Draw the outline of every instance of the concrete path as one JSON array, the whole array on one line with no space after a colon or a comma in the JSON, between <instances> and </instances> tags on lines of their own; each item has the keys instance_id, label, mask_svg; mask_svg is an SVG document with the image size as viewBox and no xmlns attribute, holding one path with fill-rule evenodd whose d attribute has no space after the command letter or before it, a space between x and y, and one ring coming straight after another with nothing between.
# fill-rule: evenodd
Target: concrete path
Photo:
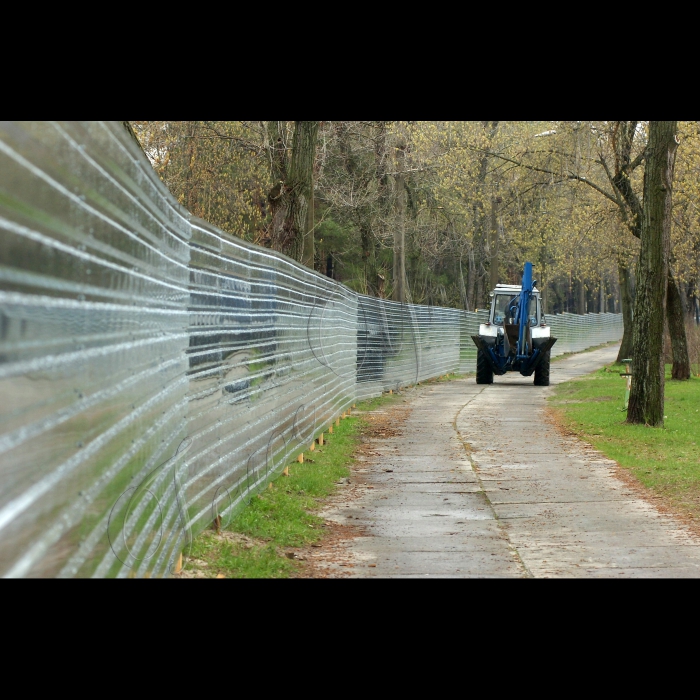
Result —
<instances>
[{"instance_id":1,"label":"concrete path","mask_svg":"<svg viewBox=\"0 0 700 700\"><path fill-rule=\"evenodd\" d=\"M373 452L355 472L353 489L361 495L351 500L340 498L323 514L328 520L360 526L361 531L372 534L351 539L339 545L354 577L700 577L700 541L687 534L680 524L642 500L613 475L614 463L572 437L564 437L544 418L543 411L550 388L533 387L532 380L514 374L495 378L493 386L476 385L474 378L420 387L411 392L409 416L400 428L401 436L371 442ZM552 363L552 384L586 374L615 359L617 348L611 347Z\"/></svg>"}]
</instances>

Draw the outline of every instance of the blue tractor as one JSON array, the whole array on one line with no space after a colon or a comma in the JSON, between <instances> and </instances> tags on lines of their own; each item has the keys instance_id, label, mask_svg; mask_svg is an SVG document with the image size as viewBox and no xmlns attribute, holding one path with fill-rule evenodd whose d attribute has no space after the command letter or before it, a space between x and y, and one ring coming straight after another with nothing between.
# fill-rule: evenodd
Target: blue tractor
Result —
<instances>
[{"instance_id":1,"label":"blue tractor","mask_svg":"<svg viewBox=\"0 0 700 700\"><path fill-rule=\"evenodd\" d=\"M528 377L534 374L534 385L548 387L550 374L550 351L557 339L551 336L551 328L546 324L539 291L532 277L532 264L526 261L521 286L498 284L490 295L492 299L489 317L486 323L480 325L479 335L471 336L477 348L476 384L492 384L494 374L502 375L510 371L517 371Z\"/></svg>"}]
</instances>

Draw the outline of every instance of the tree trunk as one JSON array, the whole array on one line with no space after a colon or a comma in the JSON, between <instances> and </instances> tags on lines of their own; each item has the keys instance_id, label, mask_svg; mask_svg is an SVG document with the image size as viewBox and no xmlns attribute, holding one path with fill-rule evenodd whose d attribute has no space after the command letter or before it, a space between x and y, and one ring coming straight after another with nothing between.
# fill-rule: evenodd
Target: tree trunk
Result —
<instances>
[{"instance_id":1,"label":"tree trunk","mask_svg":"<svg viewBox=\"0 0 700 700\"><path fill-rule=\"evenodd\" d=\"M677 121L650 121L648 154L644 177L644 197L641 236L641 243L633 324L634 356L632 366L633 375L627 417L627 423L663 426L664 394L664 368L663 345L670 238L673 172L675 163Z\"/></svg>"},{"instance_id":2,"label":"tree trunk","mask_svg":"<svg viewBox=\"0 0 700 700\"><path fill-rule=\"evenodd\" d=\"M467 295L467 308L476 308L475 292L476 270L474 248L472 247L469 252L468 257L468 272Z\"/></svg>"},{"instance_id":3,"label":"tree trunk","mask_svg":"<svg viewBox=\"0 0 700 700\"><path fill-rule=\"evenodd\" d=\"M697 324L700 323L700 319L698 315L699 306L698 301L698 286L696 280L691 280L688 285L687 296L687 309L689 322Z\"/></svg>"},{"instance_id":4,"label":"tree trunk","mask_svg":"<svg viewBox=\"0 0 700 700\"><path fill-rule=\"evenodd\" d=\"M307 230L308 221L307 212L311 193L313 169L315 158L317 136L319 127L319 121L296 121L295 125L288 179L286 183L286 190L288 203L287 214L283 228L283 250L293 258L301 261L306 248ZM313 251L313 239L308 247ZM313 268L313 255L310 262Z\"/></svg>"},{"instance_id":5,"label":"tree trunk","mask_svg":"<svg viewBox=\"0 0 700 700\"><path fill-rule=\"evenodd\" d=\"M462 308L467 311L470 310L466 286L464 282L464 277L462 267L462 261L460 256L459 265L459 272L460 292L462 304Z\"/></svg>"},{"instance_id":6,"label":"tree trunk","mask_svg":"<svg viewBox=\"0 0 700 700\"><path fill-rule=\"evenodd\" d=\"M541 294L542 312L547 314L549 311L548 301L549 297L549 283L544 274L542 274L542 280L540 283Z\"/></svg>"},{"instance_id":7,"label":"tree trunk","mask_svg":"<svg viewBox=\"0 0 700 700\"><path fill-rule=\"evenodd\" d=\"M308 210L312 192L316 144L319 122L296 121L295 126L290 157L288 157L287 128L285 122L271 121L267 125L271 170L273 185L268 195L271 212L271 221L267 243L273 248L283 252L311 267L314 263L314 248L313 233L309 233L309 221Z\"/></svg>"},{"instance_id":8,"label":"tree trunk","mask_svg":"<svg viewBox=\"0 0 700 700\"><path fill-rule=\"evenodd\" d=\"M491 210L490 243L489 247L490 259L489 269L490 273L490 281L489 279L490 290L494 289L499 280L499 245L498 214L498 205L500 202L500 197L492 197Z\"/></svg>"},{"instance_id":9,"label":"tree trunk","mask_svg":"<svg viewBox=\"0 0 700 700\"><path fill-rule=\"evenodd\" d=\"M633 188L630 180L632 169L631 153L638 125L638 121L617 121L615 126L613 139L615 151L615 173L611 181L613 185L622 196L629 210L629 214L626 218L628 228L636 238L641 238L643 208Z\"/></svg>"},{"instance_id":10,"label":"tree trunk","mask_svg":"<svg viewBox=\"0 0 700 700\"><path fill-rule=\"evenodd\" d=\"M586 313L586 291L585 284L583 280L579 280L577 283L578 298L577 301L577 313L582 315Z\"/></svg>"},{"instance_id":11,"label":"tree trunk","mask_svg":"<svg viewBox=\"0 0 700 700\"><path fill-rule=\"evenodd\" d=\"M304 232L303 247L301 263L314 270L315 256L315 240L314 227L315 223L314 219L315 215L314 208L314 184L313 171L314 163L312 159L311 168L311 181L309 191L309 198L307 210L307 224Z\"/></svg>"},{"instance_id":12,"label":"tree trunk","mask_svg":"<svg viewBox=\"0 0 700 700\"><path fill-rule=\"evenodd\" d=\"M195 162L195 122L188 122L189 130L187 166L187 170L185 186L185 205L188 211L197 215L196 206L196 201L194 187L193 166Z\"/></svg>"},{"instance_id":13,"label":"tree trunk","mask_svg":"<svg viewBox=\"0 0 700 700\"><path fill-rule=\"evenodd\" d=\"M405 178L404 172L400 172L396 177L396 197L397 219L394 231L393 284L394 284L393 295L393 300L405 303L405 281L406 277L405 266ZM401 158L399 167L403 168L403 159Z\"/></svg>"},{"instance_id":14,"label":"tree trunk","mask_svg":"<svg viewBox=\"0 0 700 700\"><path fill-rule=\"evenodd\" d=\"M611 292L610 300L610 304L609 308L611 313L621 313L620 298L621 290L620 288L619 279L613 277L612 282L613 286Z\"/></svg>"},{"instance_id":15,"label":"tree trunk","mask_svg":"<svg viewBox=\"0 0 700 700\"><path fill-rule=\"evenodd\" d=\"M691 308L689 304L688 293L689 285L679 282L678 285L681 301L681 306L684 318L689 319L691 316Z\"/></svg>"},{"instance_id":16,"label":"tree trunk","mask_svg":"<svg viewBox=\"0 0 700 700\"><path fill-rule=\"evenodd\" d=\"M690 379L690 363L684 318L684 311L678 284L669 267L668 274L666 309L668 328L671 341L673 361L672 370L672 379L685 380Z\"/></svg>"},{"instance_id":17,"label":"tree trunk","mask_svg":"<svg viewBox=\"0 0 700 700\"><path fill-rule=\"evenodd\" d=\"M265 242L272 248L276 250L283 250L283 235L284 223L287 217L287 210L288 206L286 194L286 185L288 165L287 147L285 142L286 130L284 122L270 120L267 124L267 133L269 145L271 169L272 188L268 194L268 200L270 208L271 218L268 236Z\"/></svg>"},{"instance_id":18,"label":"tree trunk","mask_svg":"<svg viewBox=\"0 0 700 700\"><path fill-rule=\"evenodd\" d=\"M368 294L374 294L378 296L376 289L376 272L371 264L372 242L372 233L369 227L370 225L369 221L366 219L359 224L362 256L364 280L364 284Z\"/></svg>"},{"instance_id":19,"label":"tree trunk","mask_svg":"<svg viewBox=\"0 0 700 700\"><path fill-rule=\"evenodd\" d=\"M376 125L376 133L374 158L375 162L375 177L377 184L377 210L372 222L372 227L377 236L381 237L385 229L383 223L387 220L391 206L390 185L391 180L388 174L387 132L388 121L378 121ZM375 237L375 248L379 244Z\"/></svg>"},{"instance_id":20,"label":"tree trunk","mask_svg":"<svg viewBox=\"0 0 700 700\"><path fill-rule=\"evenodd\" d=\"M621 193L630 210L629 228L636 237L640 237L642 228L642 206L633 190L630 179L630 174L627 169L631 161L631 150L638 122L617 122L615 146L616 150L616 173L612 181L617 190ZM677 284L669 275L667 303L668 326L673 352L673 378L684 379L689 378L690 368L685 327L683 321L684 309ZM687 370L688 376L683 376Z\"/></svg>"},{"instance_id":21,"label":"tree trunk","mask_svg":"<svg viewBox=\"0 0 700 700\"><path fill-rule=\"evenodd\" d=\"M631 283L629 269L619 261L618 266L618 271L620 294L620 301L623 320L623 336L619 352L617 358L617 362L633 357L633 300L631 290Z\"/></svg>"},{"instance_id":22,"label":"tree trunk","mask_svg":"<svg viewBox=\"0 0 700 700\"><path fill-rule=\"evenodd\" d=\"M488 245L489 231L489 217L479 197L473 205L474 232L469 261L468 288L469 303L473 309L477 309L482 305L484 278L486 262L486 249ZM479 165L479 171L477 177L477 185L482 192L485 200L487 196L486 185L488 174L489 156L484 152ZM482 127L489 143L494 139L498 131L499 121L482 121ZM495 225L498 221L494 221L496 201L492 197L492 213L491 226ZM494 273L489 273L497 275L497 269Z\"/></svg>"}]
</instances>

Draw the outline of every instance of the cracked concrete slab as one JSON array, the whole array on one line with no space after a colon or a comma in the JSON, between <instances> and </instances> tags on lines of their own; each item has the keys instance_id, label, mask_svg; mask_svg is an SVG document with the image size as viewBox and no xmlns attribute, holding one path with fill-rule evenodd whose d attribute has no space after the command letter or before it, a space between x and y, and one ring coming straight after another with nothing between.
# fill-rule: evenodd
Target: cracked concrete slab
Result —
<instances>
[{"instance_id":1,"label":"cracked concrete slab","mask_svg":"<svg viewBox=\"0 0 700 700\"><path fill-rule=\"evenodd\" d=\"M614 475L615 464L586 444L559 433L544 417L545 401L552 389L533 386L532 380L515 374L495 378L492 385L476 385L473 378L414 388L407 395L410 413L395 437L371 440L372 450L357 470L366 484L355 487L356 498L350 503L337 502L323 514L330 520L357 525L366 534L343 543L347 563L342 570L354 577L424 578L429 577L700 577L700 543L680 523L640 498ZM552 364L551 379L553 384L586 374L615 359L616 346L565 358Z\"/></svg>"}]
</instances>

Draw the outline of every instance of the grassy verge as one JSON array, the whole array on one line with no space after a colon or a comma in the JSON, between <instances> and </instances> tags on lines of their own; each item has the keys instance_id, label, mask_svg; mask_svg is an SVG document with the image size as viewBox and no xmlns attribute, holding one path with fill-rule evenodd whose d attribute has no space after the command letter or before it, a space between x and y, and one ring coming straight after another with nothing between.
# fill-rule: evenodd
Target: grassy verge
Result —
<instances>
[{"instance_id":1,"label":"grassy verge","mask_svg":"<svg viewBox=\"0 0 700 700\"><path fill-rule=\"evenodd\" d=\"M341 479L349 475L348 466L351 462L365 425L361 413L401 400L401 395L387 395L356 404L356 410L361 415L352 415L341 421L332 434L324 433L324 446L304 453L304 463L293 462L289 466L289 476L280 476L272 482L272 487L252 498L248 506L242 509L221 532L206 531L196 538L186 564L184 575L233 578L285 578L295 573L302 564L287 556L289 548L306 546L320 541L324 535L324 521L316 514Z\"/></svg>"},{"instance_id":2,"label":"grassy verge","mask_svg":"<svg viewBox=\"0 0 700 700\"><path fill-rule=\"evenodd\" d=\"M440 383L452 381L459 379L467 378L475 376L475 373L471 372L467 373L463 373L453 372L428 381L422 383Z\"/></svg>"},{"instance_id":3,"label":"grassy verge","mask_svg":"<svg viewBox=\"0 0 700 700\"><path fill-rule=\"evenodd\" d=\"M685 515L700 520L700 453L697 446L700 442L700 379L694 377L684 382L670 380L670 369L667 365L664 429L625 424L626 412L622 410L624 401L625 379L618 375L625 370L623 365L613 364L583 378L561 384L555 388L549 404L558 419L565 427L626 469L644 486L668 500L670 505Z\"/></svg>"}]
</instances>

